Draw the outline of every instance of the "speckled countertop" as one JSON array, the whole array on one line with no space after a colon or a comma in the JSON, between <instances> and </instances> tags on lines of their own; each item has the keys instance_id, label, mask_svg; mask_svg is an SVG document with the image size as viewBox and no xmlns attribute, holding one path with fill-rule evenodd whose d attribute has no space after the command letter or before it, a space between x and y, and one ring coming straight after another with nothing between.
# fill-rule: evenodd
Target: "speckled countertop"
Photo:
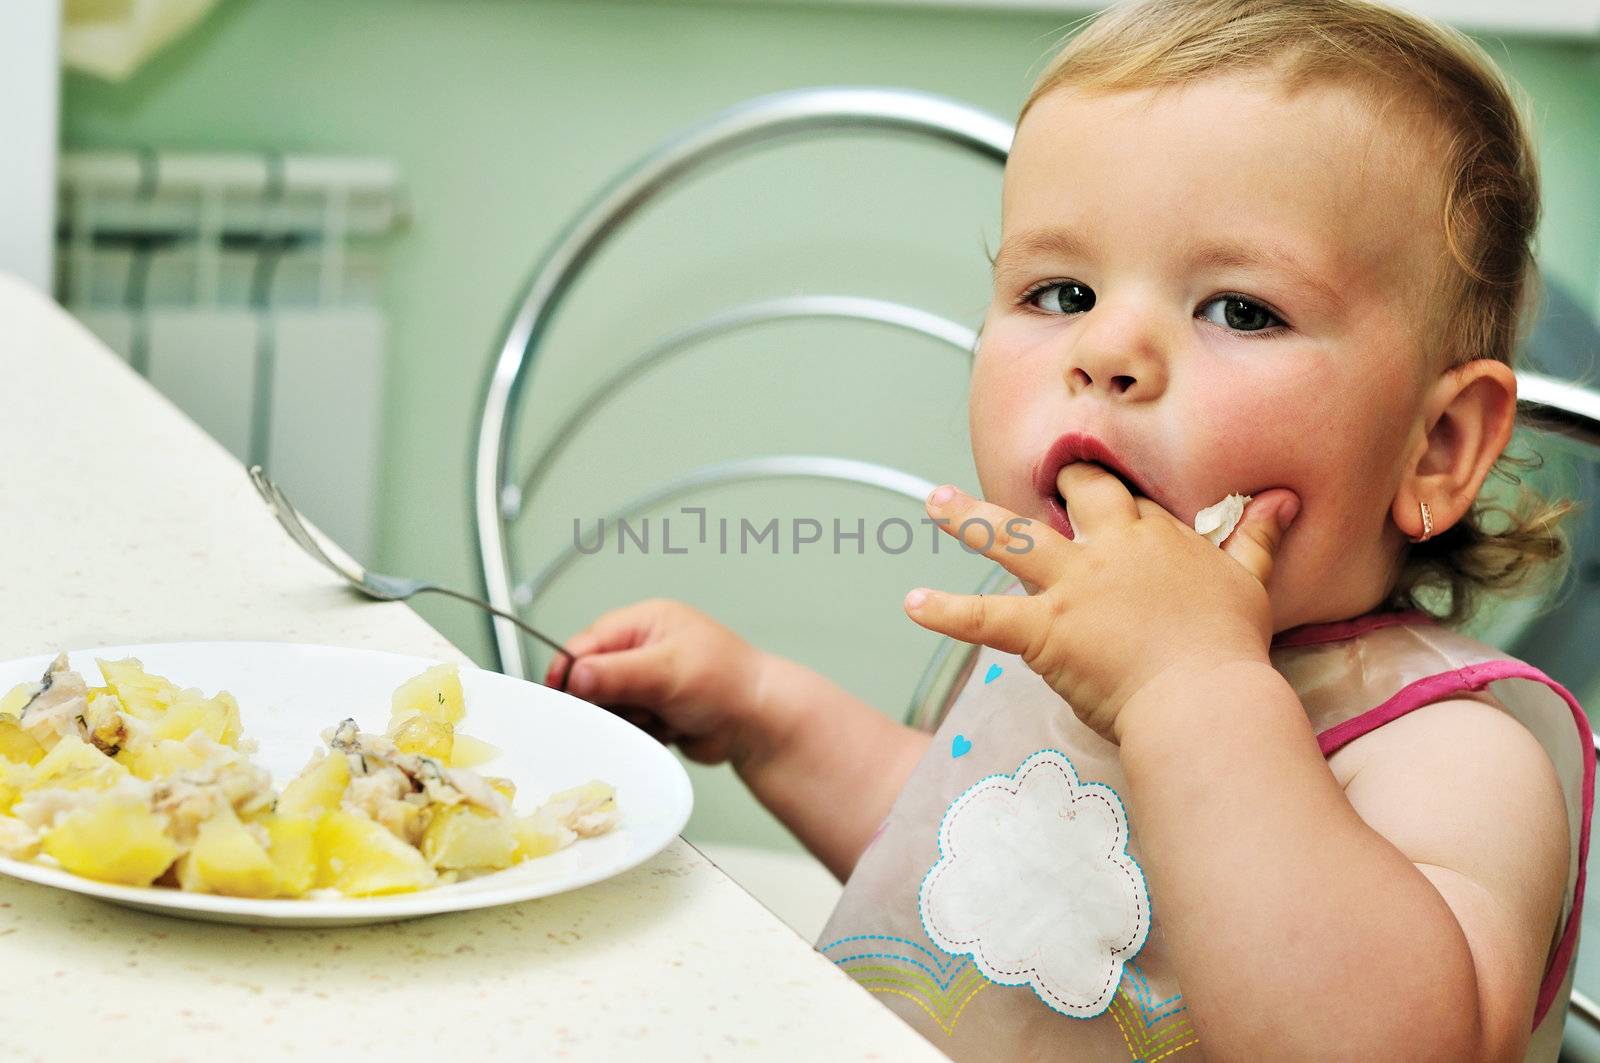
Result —
<instances>
[{"instance_id":1,"label":"speckled countertop","mask_svg":"<svg viewBox=\"0 0 1600 1063\"><path fill-rule=\"evenodd\" d=\"M270 930L192 922L129 910L52 889L0 877L0 1060L510 1059L939 1059L936 1051L681 839L632 872L570 893L493 909L341 930ZM47 298L13 278L0 280L0 660L100 644L257 638L365 647L464 661L465 657L405 605L360 601L299 553L272 520L234 459Z\"/></svg>"}]
</instances>

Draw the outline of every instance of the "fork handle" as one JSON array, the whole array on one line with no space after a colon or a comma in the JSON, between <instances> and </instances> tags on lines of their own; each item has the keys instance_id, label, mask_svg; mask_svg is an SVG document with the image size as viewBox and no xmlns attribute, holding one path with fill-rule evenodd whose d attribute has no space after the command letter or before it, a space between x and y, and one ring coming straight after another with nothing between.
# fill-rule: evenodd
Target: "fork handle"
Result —
<instances>
[{"instance_id":1,"label":"fork handle","mask_svg":"<svg viewBox=\"0 0 1600 1063\"><path fill-rule=\"evenodd\" d=\"M575 656L562 645L531 626L514 614L502 610L485 601L450 588L428 584L424 584L417 588L417 593L430 592L441 594L476 606L496 616L510 621L521 630L563 656L567 662L560 679L557 689L565 693L567 679Z\"/></svg>"}]
</instances>

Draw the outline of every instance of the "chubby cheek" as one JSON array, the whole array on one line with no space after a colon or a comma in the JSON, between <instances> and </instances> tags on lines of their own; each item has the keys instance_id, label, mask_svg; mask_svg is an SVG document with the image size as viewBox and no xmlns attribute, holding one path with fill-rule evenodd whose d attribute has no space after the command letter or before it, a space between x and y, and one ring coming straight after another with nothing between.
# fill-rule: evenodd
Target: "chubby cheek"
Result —
<instances>
[{"instance_id":1,"label":"chubby cheek","mask_svg":"<svg viewBox=\"0 0 1600 1063\"><path fill-rule=\"evenodd\" d=\"M1197 395L1192 415L1181 419L1189 428L1186 450L1192 476L1218 498L1230 492L1251 493L1271 487L1288 487L1299 492L1303 486L1304 461L1316 450L1303 425L1282 416L1283 399L1247 388L1235 390L1207 389Z\"/></svg>"},{"instance_id":2,"label":"chubby cheek","mask_svg":"<svg viewBox=\"0 0 1600 1063\"><path fill-rule=\"evenodd\" d=\"M1202 470L1210 453L1217 478L1205 477L1218 488L1246 492L1286 487L1298 493L1307 511L1324 510L1327 515L1344 517L1352 482L1374 482L1393 445L1379 423L1386 420L1372 408L1378 396L1357 394L1349 381L1302 372L1278 379L1259 373L1196 391L1199 396L1185 421L1201 427L1194 437Z\"/></svg>"},{"instance_id":3,"label":"chubby cheek","mask_svg":"<svg viewBox=\"0 0 1600 1063\"><path fill-rule=\"evenodd\" d=\"M1032 464L1030 425L1042 415L1040 407L1046 386L1020 352L1006 350L997 342L984 343L975 359L969 392L969 428L975 465L984 498L1020 513L1035 502L1029 478Z\"/></svg>"},{"instance_id":4,"label":"chubby cheek","mask_svg":"<svg viewBox=\"0 0 1600 1063\"><path fill-rule=\"evenodd\" d=\"M1326 396L1309 393L1296 383L1257 379L1252 382L1237 381L1230 391L1205 390L1205 409L1193 408L1187 422L1197 426L1191 460L1219 499L1227 492L1260 493L1277 487L1292 490L1301 501L1301 513L1276 557L1270 589L1276 615L1292 625L1314 615L1315 603L1326 598L1325 574L1348 558L1351 529L1359 525L1363 502L1351 488L1361 480L1372 448L1366 440L1354 441L1333 427L1354 415L1353 411L1331 412ZM1302 410L1302 416L1285 416L1287 410Z\"/></svg>"}]
</instances>

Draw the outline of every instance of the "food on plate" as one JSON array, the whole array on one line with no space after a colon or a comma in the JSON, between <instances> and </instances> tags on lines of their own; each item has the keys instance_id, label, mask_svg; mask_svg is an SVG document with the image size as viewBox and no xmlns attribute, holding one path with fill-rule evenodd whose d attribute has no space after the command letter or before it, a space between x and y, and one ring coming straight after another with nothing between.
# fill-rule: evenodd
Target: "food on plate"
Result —
<instances>
[{"instance_id":1,"label":"food on plate","mask_svg":"<svg viewBox=\"0 0 1600 1063\"><path fill-rule=\"evenodd\" d=\"M499 752L491 745L466 735L455 733L454 727L465 715L464 697L455 665L442 664L429 669L403 684L393 694L388 735L400 751L428 755L453 767L472 767L494 758Z\"/></svg>"},{"instance_id":2,"label":"food on plate","mask_svg":"<svg viewBox=\"0 0 1600 1063\"><path fill-rule=\"evenodd\" d=\"M146 671L139 659L97 660L105 685L90 687L61 653L37 682L21 684L0 698L0 855L52 865L99 881L258 898L379 895L417 890L511 867L612 829L619 818L613 786L597 780L556 793L528 814L514 812L515 783L470 770L498 755L495 747L456 731L468 712L459 673L452 663L429 668L394 690L386 733L364 733L351 717L326 730L306 766L278 792L266 770L250 760L256 744L244 736L239 704L224 690L210 696Z\"/></svg>"}]
</instances>

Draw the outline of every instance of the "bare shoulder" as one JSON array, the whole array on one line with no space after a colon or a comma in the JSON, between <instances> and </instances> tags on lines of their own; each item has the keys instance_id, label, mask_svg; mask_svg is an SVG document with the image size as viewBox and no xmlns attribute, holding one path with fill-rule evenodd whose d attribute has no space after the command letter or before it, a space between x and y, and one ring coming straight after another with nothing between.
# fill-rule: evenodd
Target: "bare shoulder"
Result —
<instances>
[{"instance_id":1,"label":"bare shoulder","mask_svg":"<svg viewBox=\"0 0 1600 1063\"><path fill-rule=\"evenodd\" d=\"M1507 845L1514 845L1521 856L1559 857L1560 871L1566 872L1568 841L1564 795L1553 764L1538 739L1486 692L1474 692L1471 696L1446 698L1415 710L1352 742L1328 761L1356 812L1414 859L1452 867L1451 858L1504 864Z\"/></svg>"},{"instance_id":2,"label":"bare shoulder","mask_svg":"<svg viewBox=\"0 0 1600 1063\"><path fill-rule=\"evenodd\" d=\"M1475 958L1484 1028L1506 1038L1525 1031L1559 920L1569 867L1569 840L1565 800L1554 765L1538 739L1486 692L1434 702L1386 724L1336 753L1329 761L1357 815L1404 854L1435 885L1456 916Z\"/></svg>"}]
</instances>

